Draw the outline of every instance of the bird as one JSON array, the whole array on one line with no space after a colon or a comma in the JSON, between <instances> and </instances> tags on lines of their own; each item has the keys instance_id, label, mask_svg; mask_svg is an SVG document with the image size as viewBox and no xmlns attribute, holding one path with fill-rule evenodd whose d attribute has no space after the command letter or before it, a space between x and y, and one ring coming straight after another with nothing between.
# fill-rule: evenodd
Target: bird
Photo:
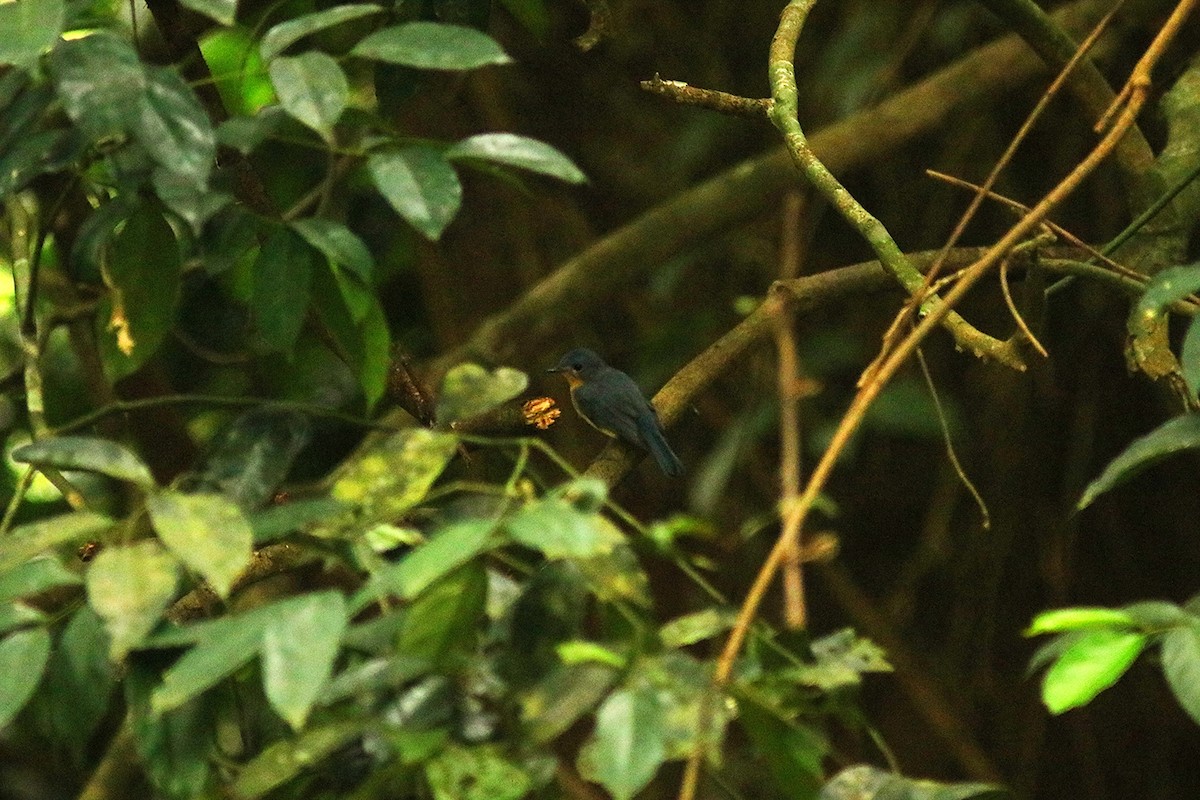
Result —
<instances>
[{"instance_id":1,"label":"bird","mask_svg":"<svg viewBox=\"0 0 1200 800\"><path fill-rule=\"evenodd\" d=\"M575 409L586 422L606 435L618 439L650 453L666 476L677 477L683 473L683 465L666 440L662 425L655 410L632 379L625 373L608 365L594 352L585 348L576 348L565 354L556 366L546 371L560 374L567 380Z\"/></svg>"}]
</instances>

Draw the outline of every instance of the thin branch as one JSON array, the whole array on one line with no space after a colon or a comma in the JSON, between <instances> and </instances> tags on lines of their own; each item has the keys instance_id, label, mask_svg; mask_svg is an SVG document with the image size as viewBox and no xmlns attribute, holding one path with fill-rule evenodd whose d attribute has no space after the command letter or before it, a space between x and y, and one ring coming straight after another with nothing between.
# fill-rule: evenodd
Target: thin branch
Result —
<instances>
[{"instance_id":1,"label":"thin branch","mask_svg":"<svg viewBox=\"0 0 1200 800\"><path fill-rule=\"evenodd\" d=\"M678 104L699 107L731 115L764 118L770 113L773 103L770 98L749 98L720 91L694 87L682 81L663 80L657 72L653 79L639 82L643 90Z\"/></svg>"},{"instance_id":2,"label":"thin branch","mask_svg":"<svg viewBox=\"0 0 1200 800\"><path fill-rule=\"evenodd\" d=\"M913 298L924 314L940 309L944 301L935 294L931 294L921 273L913 268L882 223L867 211L836 179L832 173L813 151L798 119L798 98L794 64L794 54L801 28L816 0L791 0L781 16L780 24L770 46L770 81L774 103L769 117L782 135L794 164L871 246L880 261ZM1020 353L1009 344L981 332L951 309L939 316L958 345L979 357L993 359L1019 371L1026 368Z\"/></svg>"}]
</instances>

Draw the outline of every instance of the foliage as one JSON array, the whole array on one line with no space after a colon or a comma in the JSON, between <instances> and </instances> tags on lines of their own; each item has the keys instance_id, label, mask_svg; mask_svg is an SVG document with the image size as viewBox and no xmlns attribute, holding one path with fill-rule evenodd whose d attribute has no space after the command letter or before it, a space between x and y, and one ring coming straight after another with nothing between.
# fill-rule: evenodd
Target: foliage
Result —
<instances>
[{"instance_id":1,"label":"foliage","mask_svg":"<svg viewBox=\"0 0 1200 800\"><path fill-rule=\"evenodd\" d=\"M1085 704L1120 679L1144 650L1153 645L1161 646L1163 674L1176 699L1193 720L1200 724L1200 627L1200 598L1194 598L1182 607L1162 601L1141 602L1118 609L1098 608L1067 608L1044 612L1034 618L1027 635L1056 634L1033 656L1032 669L1049 664L1042 685L1042 697L1050 711L1057 714Z\"/></svg>"},{"instance_id":2,"label":"foliage","mask_svg":"<svg viewBox=\"0 0 1200 800\"><path fill-rule=\"evenodd\" d=\"M951 373L966 360L927 341L923 369L880 390L816 506L835 533L807 523L791 576L817 575L810 635L737 613L793 499L779 500L776 399L803 404L803 426L779 451L810 472L805 447L819 456L897 306L867 300L825 316L822 305L883 286L866 266L800 278L794 305L801 372L779 384L757 342L789 290L776 273L790 246L776 218L751 222L793 185L782 152L739 165L689 191L680 188L761 141L751 124L629 99L611 75L657 63L668 34L693 72L758 87L775 5L723 3L584 4L592 21L575 50L564 33L581 9L540 0L418 0L395 3L231 0L21 0L0 4L0 258L14 285L0 294L0 425L10 429L9 503L0 526L0 794L85 794L179 798L500 798L604 794L620 800L667 795L696 764L719 789L763 798L975 798L1003 793L988 780L1022 768L990 763L959 714L1028 707L1018 665L980 656L983 647L1016 641L1031 604L1076 590L1068 548L1100 527L1068 510L1138 502L1115 488L1165 457L1197 447L1200 321L1170 338L1171 316L1195 315L1200 266L1183 265L1195 209L1196 65L1162 68L1165 147L1117 159L1124 194L1099 183L1084 212L1062 207L1062 222L1093 234L1158 202L1102 250L1122 271L1026 243L1004 268L1004 310L1029 324L1007 344L1018 354L1035 331L1057 357L1053 369L1001 377ZM853 167L864 202L848 216L897 264L953 227L944 196L899 184L938 160L903 144L938 127L950 163L1009 128L1015 103L967 104L1013 91L1009 76L1034 72L1006 55L999 70L953 67L937 102L886 101L799 150L841 211L849 192L824 180ZM827 43L797 53L797 123L853 113L899 79L918 81L995 30L970 4L825 5ZM1033 658L1052 714L1090 703L1151 651L1186 717L1200 723L1200 601L1066 608L1038 615L1028 633L1054 636ZM580 476L569 422L541 438L559 411L535 374L569 338L595 339L639 377L657 380L694 357L656 402L690 470L682 482L613 484L611 450ZM1124 326L1130 363L1169 382L1191 411L1134 440L1148 404L1133 391L1099 391L1095 321ZM812 251L814 271L862 259L862 245L812 202L785 220ZM1041 283L1054 268L1135 294L1134 301L1071 297ZM1065 175L1078 156L1058 141L997 191L1042 190L1050 150ZM979 469L993 479L967 489L991 514L957 508L957 480ZM1094 432L1117 457L1084 489ZM910 779L863 762L899 762L958 783ZM840 617L895 647L898 681L885 652ZM1042 568L1008 572L1008 560L1033 553ZM1111 516L1121 536L1137 534L1130 517ZM934 286L943 294L963 274L950 269ZM817 570L843 543L846 563ZM1153 497L1154 513L1189 508ZM1009 231L984 215L977 232ZM940 764L933 735L958 766ZM941 471L944 445L962 448ZM987 743L1020 738L997 728Z\"/></svg>"}]
</instances>

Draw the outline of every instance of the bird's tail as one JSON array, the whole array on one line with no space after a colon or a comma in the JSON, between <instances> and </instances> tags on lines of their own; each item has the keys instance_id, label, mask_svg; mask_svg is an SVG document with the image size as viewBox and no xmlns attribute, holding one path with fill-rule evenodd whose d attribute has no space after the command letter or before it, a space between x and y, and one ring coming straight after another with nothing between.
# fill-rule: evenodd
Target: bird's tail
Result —
<instances>
[{"instance_id":1,"label":"bird's tail","mask_svg":"<svg viewBox=\"0 0 1200 800\"><path fill-rule=\"evenodd\" d=\"M643 416L638 425L643 441L660 468L667 476L674 477L682 475L683 471L683 464L667 442L657 418L648 414Z\"/></svg>"}]
</instances>

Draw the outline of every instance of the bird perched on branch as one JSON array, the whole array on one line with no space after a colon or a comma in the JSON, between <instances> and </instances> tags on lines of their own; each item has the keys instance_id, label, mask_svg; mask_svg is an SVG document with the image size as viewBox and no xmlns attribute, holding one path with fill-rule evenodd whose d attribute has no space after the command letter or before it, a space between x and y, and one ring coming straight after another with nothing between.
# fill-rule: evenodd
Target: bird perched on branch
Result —
<instances>
[{"instance_id":1,"label":"bird perched on branch","mask_svg":"<svg viewBox=\"0 0 1200 800\"><path fill-rule=\"evenodd\" d=\"M674 477L682 474L683 465L668 444L656 412L633 380L626 374L608 365L593 351L583 348L569 351L550 372L562 374L568 382L574 407L585 421L608 436L624 441L650 453L666 475Z\"/></svg>"}]
</instances>

